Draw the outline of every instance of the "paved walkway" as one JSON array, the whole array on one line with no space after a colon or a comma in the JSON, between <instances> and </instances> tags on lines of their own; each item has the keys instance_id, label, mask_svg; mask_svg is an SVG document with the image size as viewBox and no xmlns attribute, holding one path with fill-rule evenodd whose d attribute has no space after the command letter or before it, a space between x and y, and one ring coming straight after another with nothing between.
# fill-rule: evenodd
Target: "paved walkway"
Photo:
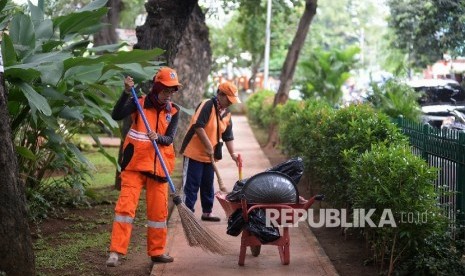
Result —
<instances>
[{"instance_id":1,"label":"paved walkway","mask_svg":"<svg viewBox=\"0 0 465 276\"><path fill-rule=\"evenodd\" d=\"M155 264L150 275L268 275L337 275L336 270L310 230L303 222L299 226L290 230L290 265L281 265L277 246L263 245L259 257L253 257L248 248L244 266L238 266L238 261L240 245L240 236L234 237L226 234L227 224L227 218L220 204L216 200L213 212L222 218L221 222L206 222L205 226L211 229L227 242L233 250L230 255L222 256L211 254L200 249L189 247L185 239L182 226L177 209L175 208L169 222L167 252L175 258L175 262L168 264ZM235 145L236 152L241 153L243 160L243 177L248 178L272 166L262 151L252 132L245 116L233 116L234 125ZM230 192L238 178L238 171L234 162L230 159L225 148L224 159L218 163L218 168L225 185ZM201 206L198 199L196 209L196 216L200 219ZM218 189L217 182L214 187Z\"/></svg>"}]
</instances>

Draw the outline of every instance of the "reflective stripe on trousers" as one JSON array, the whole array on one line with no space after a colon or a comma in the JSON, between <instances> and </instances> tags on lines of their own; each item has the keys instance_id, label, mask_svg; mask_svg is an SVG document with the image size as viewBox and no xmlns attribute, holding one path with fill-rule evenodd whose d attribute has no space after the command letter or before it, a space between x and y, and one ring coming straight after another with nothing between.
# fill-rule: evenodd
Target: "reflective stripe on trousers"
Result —
<instances>
[{"instance_id":1,"label":"reflective stripe on trousers","mask_svg":"<svg viewBox=\"0 0 465 276\"><path fill-rule=\"evenodd\" d=\"M127 223L132 224L134 220L132 217L126 216L115 215L115 217L114 221L117 222Z\"/></svg>"},{"instance_id":2,"label":"reflective stripe on trousers","mask_svg":"<svg viewBox=\"0 0 465 276\"><path fill-rule=\"evenodd\" d=\"M146 188L147 218L148 222L147 233L147 251L149 256L154 256L164 254L166 244L168 208L168 187L167 183L161 183L138 172L130 171L123 171L121 174L121 191L115 209L115 219L113 226L111 238L110 251L122 254L126 254L130 240L132 229L132 225L140 195L145 184Z\"/></svg>"},{"instance_id":3,"label":"reflective stripe on trousers","mask_svg":"<svg viewBox=\"0 0 465 276\"><path fill-rule=\"evenodd\" d=\"M167 228L167 225L166 221L160 222L152 221L148 221L148 227L157 228Z\"/></svg>"}]
</instances>

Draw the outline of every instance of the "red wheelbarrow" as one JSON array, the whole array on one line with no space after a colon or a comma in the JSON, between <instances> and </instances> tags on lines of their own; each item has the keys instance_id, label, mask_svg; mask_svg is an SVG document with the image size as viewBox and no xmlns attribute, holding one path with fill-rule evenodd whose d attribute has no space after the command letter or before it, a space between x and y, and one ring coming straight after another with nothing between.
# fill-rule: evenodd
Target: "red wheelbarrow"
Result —
<instances>
[{"instance_id":1,"label":"red wheelbarrow","mask_svg":"<svg viewBox=\"0 0 465 276\"><path fill-rule=\"evenodd\" d=\"M258 208L267 209L272 209L280 211L284 209L289 209L293 212L298 209L305 210L309 209L314 202L324 199L324 195L316 195L307 200L300 198L298 203L280 203L276 204L270 203L248 203L244 197L240 202L231 202L227 199L225 194L219 192L214 196L217 198L228 217L239 208L242 208L242 215L245 222L248 222L248 217L251 211ZM289 219L288 215L286 218L278 217L277 222L281 225L283 225L282 230L278 239L272 242L266 243L266 245L277 245L282 265L288 265L290 262L290 244L289 227L284 225L294 224L294 219ZM244 227L242 232L239 258L238 265L243 266L244 264L247 247L250 247L252 255L256 257L260 254L262 242ZM298 218L298 216L291 215L290 217L294 218Z\"/></svg>"}]
</instances>

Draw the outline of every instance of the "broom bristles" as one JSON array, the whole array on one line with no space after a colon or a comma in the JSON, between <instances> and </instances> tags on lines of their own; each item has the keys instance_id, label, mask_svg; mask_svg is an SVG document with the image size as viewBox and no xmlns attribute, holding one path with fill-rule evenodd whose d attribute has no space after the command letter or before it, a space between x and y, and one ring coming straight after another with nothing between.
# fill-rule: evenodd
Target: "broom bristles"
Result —
<instances>
[{"instance_id":1,"label":"broom bristles","mask_svg":"<svg viewBox=\"0 0 465 276\"><path fill-rule=\"evenodd\" d=\"M188 242L189 246L194 247L199 247L204 250L212 253L221 255L225 255L230 253L230 249L226 245L228 244L215 233L208 228L201 225L199 221L195 217L193 212L182 202L176 205L178 210L184 232L185 235Z\"/></svg>"}]
</instances>

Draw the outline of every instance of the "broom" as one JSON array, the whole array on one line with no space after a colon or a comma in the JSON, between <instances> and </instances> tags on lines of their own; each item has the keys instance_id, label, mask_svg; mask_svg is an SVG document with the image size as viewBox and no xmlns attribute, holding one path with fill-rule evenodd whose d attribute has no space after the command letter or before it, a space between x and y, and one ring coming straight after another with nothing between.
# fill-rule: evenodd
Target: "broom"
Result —
<instances>
[{"instance_id":1,"label":"broom","mask_svg":"<svg viewBox=\"0 0 465 276\"><path fill-rule=\"evenodd\" d=\"M224 241L211 230L201 225L195 217L193 212L185 205L180 196L176 194L176 189L169 174L156 142L151 140L154 148L159 159L160 163L168 181L168 183L172 193L174 203L178 210L185 236L190 247L199 247L206 251L217 254L224 255L229 253L229 249L225 247L226 242ZM152 131L151 130L142 108L139 103L134 87L132 87L131 90L134 102L142 118L148 133Z\"/></svg>"},{"instance_id":2,"label":"broom","mask_svg":"<svg viewBox=\"0 0 465 276\"><path fill-rule=\"evenodd\" d=\"M218 183L219 188L222 192L227 193L228 191L224 185L223 181L219 173L218 169L216 165L216 162L213 156L211 156L211 162L213 166L214 170L215 173L217 177Z\"/></svg>"}]
</instances>

